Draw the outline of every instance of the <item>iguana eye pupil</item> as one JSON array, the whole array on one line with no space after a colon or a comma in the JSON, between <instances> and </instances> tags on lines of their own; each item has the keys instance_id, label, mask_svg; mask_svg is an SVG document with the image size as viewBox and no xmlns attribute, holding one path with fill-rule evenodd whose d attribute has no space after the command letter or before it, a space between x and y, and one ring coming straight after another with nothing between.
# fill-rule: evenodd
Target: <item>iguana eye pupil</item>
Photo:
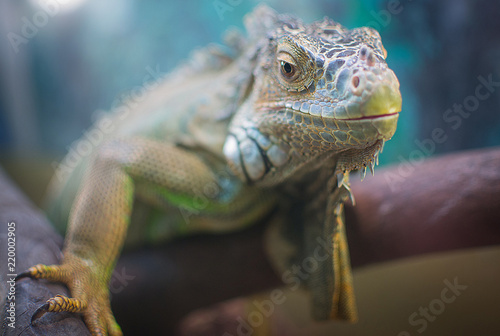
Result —
<instances>
[{"instance_id":1,"label":"iguana eye pupil","mask_svg":"<svg viewBox=\"0 0 500 336\"><path fill-rule=\"evenodd\" d=\"M283 75L287 78L291 78L295 73L295 67L291 64L287 62L283 61L281 61L281 70Z\"/></svg>"},{"instance_id":2,"label":"iguana eye pupil","mask_svg":"<svg viewBox=\"0 0 500 336\"><path fill-rule=\"evenodd\" d=\"M290 64L285 62L283 66L285 72L288 73L292 72L292 68Z\"/></svg>"}]
</instances>

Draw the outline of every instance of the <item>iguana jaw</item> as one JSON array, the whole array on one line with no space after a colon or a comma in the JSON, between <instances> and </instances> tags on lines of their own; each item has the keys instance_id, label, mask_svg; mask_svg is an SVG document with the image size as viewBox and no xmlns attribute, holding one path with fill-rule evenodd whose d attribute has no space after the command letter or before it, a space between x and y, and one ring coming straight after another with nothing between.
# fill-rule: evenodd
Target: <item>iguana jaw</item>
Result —
<instances>
[{"instance_id":1,"label":"iguana jaw","mask_svg":"<svg viewBox=\"0 0 500 336\"><path fill-rule=\"evenodd\" d=\"M399 97L399 107L395 104L388 102L379 104L376 109L372 109L366 112L361 112L359 117L349 118L332 118L320 116L316 116L291 108L285 108L277 106L265 108L262 104L260 108L263 114L272 115L272 119L279 119L282 126L280 132L275 132L275 134L283 134L282 142L286 142L293 148L308 147L314 141L320 141L322 150L334 150L341 151L349 149L361 149L373 145L376 141L381 140L387 141L394 135L397 125L401 101ZM296 130L291 134L287 133L286 130L292 121ZM393 106L390 109L386 109L387 106ZM297 140L300 136L301 141Z\"/></svg>"},{"instance_id":2,"label":"iguana jaw","mask_svg":"<svg viewBox=\"0 0 500 336\"><path fill-rule=\"evenodd\" d=\"M368 98L364 104L358 106L359 113L352 118L337 118L313 115L287 106L288 102L261 102L243 107L249 109L249 113L244 115L252 115L255 119L243 119L239 127L233 127L224 147L224 153L232 170L243 179L250 183L258 182L263 185L271 185L280 181L274 177L278 171L281 177L291 175L302 166L324 154L337 152L338 163L337 170L342 173L358 169L365 172L367 167L372 170L378 160L378 154L386 141L394 135L401 106L401 97L397 87L395 93L382 88L379 93Z\"/></svg>"}]
</instances>

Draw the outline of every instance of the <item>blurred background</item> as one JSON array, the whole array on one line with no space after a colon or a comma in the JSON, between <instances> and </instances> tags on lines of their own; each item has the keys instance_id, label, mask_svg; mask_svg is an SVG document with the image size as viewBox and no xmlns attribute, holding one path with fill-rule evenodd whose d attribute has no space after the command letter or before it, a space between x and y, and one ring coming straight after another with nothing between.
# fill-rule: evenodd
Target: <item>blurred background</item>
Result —
<instances>
[{"instance_id":1,"label":"blurred background","mask_svg":"<svg viewBox=\"0 0 500 336\"><path fill-rule=\"evenodd\" d=\"M31 0L17 1L0 1L0 150L0 164L38 205L55 168L73 143L89 129L97 116L118 106L123 96L171 70L190 54L193 49L215 42L221 43L224 31L233 26L243 29L242 18L258 4L253 0L162 1L156 0ZM274 0L265 2L278 11L294 13L307 23L328 16L349 28L368 25L379 30L388 53L387 63L400 79L403 107L396 136L386 146L381 159L381 165L414 163L424 157L465 150L500 145L500 1L484 0L379 0L324 0L308 1ZM492 330L500 330L494 311L486 309L482 321L467 321L470 330L461 333L455 322L459 319L467 320L467 308L475 303L499 299L498 289L493 293L498 276L488 278L491 284L478 293L483 286L481 268L498 269L498 253L452 258L419 260L402 266L392 265L360 271L355 277L363 297L375 293L370 302L387 302L386 306L356 327L356 332L348 326L340 327L339 332L358 335L383 334L404 335L417 334L415 326L408 326L408 315L438 296L443 287L443 280L459 275L471 289L441 317L426 334L445 335L452 328L455 335L469 335L472 323L490 324ZM438 133L443 141L436 142L432 137ZM394 318L396 322L389 329L385 325ZM475 267L473 272L467 270L466 262ZM393 292L392 300L387 300L387 292ZM398 286L388 281L396 278Z\"/></svg>"},{"instance_id":2,"label":"blurred background","mask_svg":"<svg viewBox=\"0 0 500 336\"><path fill-rule=\"evenodd\" d=\"M142 86L155 75L167 73L188 56L192 50L212 42L221 42L224 31L233 26L243 29L242 17L259 3L252 0L210 0L198 2L118 0L27 0L23 1L1 1L0 9L0 162L38 204L48 178L71 144L86 132L97 115L118 105L122 95ZM381 156L381 164L403 164L411 159L418 159L422 152L425 156L500 144L500 90L494 86L486 99L475 99L476 89L482 79L500 82L500 22L497 15L500 11L500 2L485 0L399 0L386 1L370 0L343 1L339 0L305 1L274 0L266 2L278 11L294 13L308 22L329 16L350 28L369 25L380 31L389 56L387 62L400 79L403 103L398 131ZM436 127L443 130L447 141L423 149L417 143L427 143ZM452 110L455 104L467 104L463 115Z\"/></svg>"}]
</instances>

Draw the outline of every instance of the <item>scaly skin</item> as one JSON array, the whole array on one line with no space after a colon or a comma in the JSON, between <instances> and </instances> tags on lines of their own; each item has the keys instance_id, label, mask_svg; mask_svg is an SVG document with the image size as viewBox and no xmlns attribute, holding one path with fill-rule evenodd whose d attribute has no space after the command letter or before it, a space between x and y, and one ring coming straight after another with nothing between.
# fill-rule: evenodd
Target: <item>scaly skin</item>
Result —
<instances>
[{"instance_id":1,"label":"scaly skin","mask_svg":"<svg viewBox=\"0 0 500 336\"><path fill-rule=\"evenodd\" d=\"M111 122L115 130L86 158L66 176L59 175L52 184L48 213L55 223L69 223L61 265L33 266L19 277L43 278L66 283L72 294L71 298L57 296L38 309L35 319L47 312L80 312L93 335L122 335L109 306L108 282L131 225L129 242L160 241L200 231L222 232L241 228L264 218L273 208L281 216L279 221L283 236L297 248L296 258L310 255L317 247L315 238L322 237L332 242L327 247L327 259L308 275L308 285L312 296L314 317L318 319L338 318L353 321L357 318L348 252L344 229L342 203L349 195L348 171L373 167L383 144L394 134L401 103L398 81L385 62L385 53L378 33L368 28L348 30L327 18L309 25L290 15L280 15L261 5L245 19L248 39L233 33L226 38L230 50L211 46L195 54L189 62L172 73L125 117L116 114ZM275 254L276 264L285 265L291 261Z\"/></svg>"}]
</instances>

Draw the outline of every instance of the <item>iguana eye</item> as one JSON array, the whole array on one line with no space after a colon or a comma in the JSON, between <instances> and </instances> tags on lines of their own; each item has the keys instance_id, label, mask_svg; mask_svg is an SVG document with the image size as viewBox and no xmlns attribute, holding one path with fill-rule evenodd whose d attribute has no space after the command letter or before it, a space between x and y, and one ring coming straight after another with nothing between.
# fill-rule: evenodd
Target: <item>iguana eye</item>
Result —
<instances>
[{"instance_id":1,"label":"iguana eye","mask_svg":"<svg viewBox=\"0 0 500 336\"><path fill-rule=\"evenodd\" d=\"M314 77L314 72L313 63L306 52L295 44L287 39L283 39L278 45L277 50L275 70L275 75L284 90L298 92L309 86Z\"/></svg>"},{"instance_id":2,"label":"iguana eye","mask_svg":"<svg viewBox=\"0 0 500 336\"><path fill-rule=\"evenodd\" d=\"M281 68L281 73L287 80L293 79L297 71L295 66L290 63L283 61L280 62Z\"/></svg>"}]
</instances>

